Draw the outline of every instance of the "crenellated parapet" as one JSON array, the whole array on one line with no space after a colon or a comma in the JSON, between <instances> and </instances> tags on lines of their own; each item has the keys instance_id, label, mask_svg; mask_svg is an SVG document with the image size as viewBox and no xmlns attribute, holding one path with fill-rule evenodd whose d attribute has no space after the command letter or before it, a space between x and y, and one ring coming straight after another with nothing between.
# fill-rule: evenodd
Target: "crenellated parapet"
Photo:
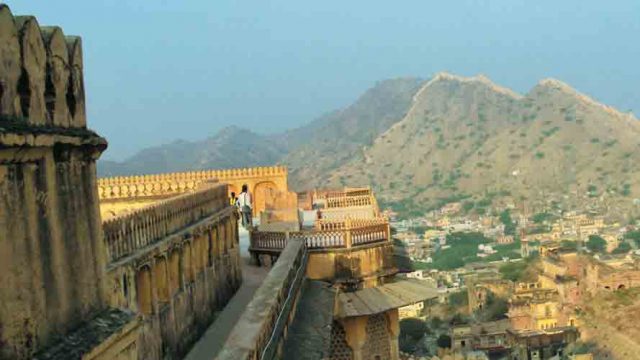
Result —
<instances>
[{"instance_id":1,"label":"crenellated parapet","mask_svg":"<svg viewBox=\"0 0 640 360\"><path fill-rule=\"evenodd\" d=\"M83 79L82 43L79 37L65 35L60 27L42 27L33 16L14 16L7 5L0 3L0 204L0 234L1 251L0 292L0 358L18 359L75 357L100 358L96 352L115 351L111 357L135 358L137 320L129 313L111 309L107 300L105 254L96 183L96 160L107 145L106 140L87 128ZM105 317L116 320L103 337L90 336L93 330L109 322Z\"/></svg>"},{"instance_id":2,"label":"crenellated parapet","mask_svg":"<svg viewBox=\"0 0 640 360\"><path fill-rule=\"evenodd\" d=\"M237 192L242 183L258 184L262 182L273 182L275 187L283 183L286 188L287 168L282 166L273 166L271 167L262 167L196 171L134 176L103 178L98 180L98 192L101 200L122 199L142 197L166 196L195 190L201 183L215 181L230 183L236 188L231 190ZM250 186L252 192L255 186Z\"/></svg>"},{"instance_id":3,"label":"crenellated parapet","mask_svg":"<svg viewBox=\"0 0 640 360\"><path fill-rule=\"evenodd\" d=\"M11 123L18 128L22 126L63 129L74 128L86 129L85 94L84 90L82 42L79 36L66 36L61 28L56 26L46 27L39 25L35 17L29 16L14 16L7 5L0 3L0 123Z\"/></svg>"}]
</instances>

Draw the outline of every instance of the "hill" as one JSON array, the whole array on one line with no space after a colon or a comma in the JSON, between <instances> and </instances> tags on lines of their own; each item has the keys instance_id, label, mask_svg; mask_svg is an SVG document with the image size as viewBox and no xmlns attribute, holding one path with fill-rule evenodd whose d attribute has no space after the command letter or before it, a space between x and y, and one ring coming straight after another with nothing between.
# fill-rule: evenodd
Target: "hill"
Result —
<instances>
[{"instance_id":1,"label":"hill","mask_svg":"<svg viewBox=\"0 0 640 360\"><path fill-rule=\"evenodd\" d=\"M553 79L543 80L524 96L494 84L485 77L464 78L444 73L436 76L419 90L407 115L375 140L372 146L364 149L361 156L352 159L333 172L326 182L330 185L345 183L371 183L383 194L383 199L402 210L419 210L462 198L480 201L500 195L542 206L554 203L583 206L596 202L615 207L629 207L638 184L638 170L632 165L639 160L640 124L635 117L598 103L561 82Z\"/></svg>"},{"instance_id":2,"label":"hill","mask_svg":"<svg viewBox=\"0 0 640 360\"><path fill-rule=\"evenodd\" d=\"M266 137L238 127L228 127L219 131L216 135L201 141L178 141L168 144L142 150L123 162L103 161L98 162L98 176L136 175L214 168L225 168L259 166L271 165L279 161L285 153L285 148L277 143Z\"/></svg>"},{"instance_id":3,"label":"hill","mask_svg":"<svg viewBox=\"0 0 640 360\"><path fill-rule=\"evenodd\" d=\"M193 142L181 141L145 149L122 162L106 161L98 161L98 176L114 176L189 170L209 168L222 168L269 165L277 162L289 165L292 184L296 187L309 187L317 184L318 174L325 174L348 161L363 145L369 144L392 124L402 118L410 108L412 96L420 86L422 81L416 78L400 78L382 81L376 84L347 108L335 111L321 117L304 126L279 134L264 136L236 127L227 127L206 140Z\"/></svg>"},{"instance_id":4,"label":"hill","mask_svg":"<svg viewBox=\"0 0 640 360\"><path fill-rule=\"evenodd\" d=\"M226 130L202 142L181 142L145 150L121 164L100 163L101 174L156 172L218 167L249 166L280 162L289 166L292 186L297 189L325 186L372 184L383 201L406 213L418 213L446 202L464 198L468 202L486 202L497 197L516 203L526 200L529 206L605 206L613 210L625 211L632 207L640 185L639 169L633 166L640 158L640 124L635 117L599 103L558 80L550 79L542 80L526 94L522 95L495 84L483 76L466 78L440 72L427 82L414 78L393 79L378 83L347 108L330 113L302 127L281 134L262 136L247 131L241 144L231 141L243 130L235 128ZM244 146L252 150L243 153Z\"/></svg>"}]
</instances>

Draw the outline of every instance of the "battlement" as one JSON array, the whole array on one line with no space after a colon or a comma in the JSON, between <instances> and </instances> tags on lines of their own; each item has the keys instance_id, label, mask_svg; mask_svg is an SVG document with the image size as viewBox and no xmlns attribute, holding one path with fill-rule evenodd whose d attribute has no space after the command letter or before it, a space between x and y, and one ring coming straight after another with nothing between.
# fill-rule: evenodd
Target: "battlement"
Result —
<instances>
[{"instance_id":1,"label":"battlement","mask_svg":"<svg viewBox=\"0 0 640 360\"><path fill-rule=\"evenodd\" d=\"M288 172L287 168L283 166L273 166L269 167L261 167L197 171L118 177L104 178L98 179L98 190L100 199L102 200L171 195L195 190L201 183L214 181L229 182L240 180L282 178L286 179Z\"/></svg>"},{"instance_id":2,"label":"battlement","mask_svg":"<svg viewBox=\"0 0 640 360\"><path fill-rule=\"evenodd\" d=\"M0 122L7 131L24 126L43 128L70 129L86 129L85 94L84 90L82 42L79 36L66 36L61 28L56 26L41 27L34 16L14 16L7 5L0 4L0 84Z\"/></svg>"}]
</instances>

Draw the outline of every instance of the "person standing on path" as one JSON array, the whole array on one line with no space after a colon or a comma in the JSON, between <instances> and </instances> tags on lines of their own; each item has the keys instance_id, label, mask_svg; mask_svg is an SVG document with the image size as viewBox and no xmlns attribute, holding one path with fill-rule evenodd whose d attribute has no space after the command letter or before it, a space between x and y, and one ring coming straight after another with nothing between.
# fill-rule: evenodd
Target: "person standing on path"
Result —
<instances>
[{"instance_id":1,"label":"person standing on path","mask_svg":"<svg viewBox=\"0 0 640 360\"><path fill-rule=\"evenodd\" d=\"M245 183L242 187L242 192L238 196L237 205L241 213L242 226L247 229L252 226L252 202L251 195L248 191L248 187Z\"/></svg>"}]
</instances>

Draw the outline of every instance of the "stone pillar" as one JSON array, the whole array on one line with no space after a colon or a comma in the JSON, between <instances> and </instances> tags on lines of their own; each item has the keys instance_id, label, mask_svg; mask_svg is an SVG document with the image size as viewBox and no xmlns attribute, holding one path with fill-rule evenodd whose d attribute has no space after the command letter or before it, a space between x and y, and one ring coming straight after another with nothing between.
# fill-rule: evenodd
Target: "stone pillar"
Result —
<instances>
[{"instance_id":1,"label":"stone pillar","mask_svg":"<svg viewBox=\"0 0 640 360\"><path fill-rule=\"evenodd\" d=\"M398 341L400 333L399 320L399 316L398 309L393 309L385 313L385 315L390 336L390 344L391 360L399 360L399 343Z\"/></svg>"},{"instance_id":2,"label":"stone pillar","mask_svg":"<svg viewBox=\"0 0 640 360\"><path fill-rule=\"evenodd\" d=\"M359 317L353 317L342 320L345 332L345 336L347 343L352 350L353 354L353 360L369 360L363 358L363 346L365 343L367 335L366 328L368 317L366 316L361 316Z\"/></svg>"},{"instance_id":3,"label":"stone pillar","mask_svg":"<svg viewBox=\"0 0 640 360\"><path fill-rule=\"evenodd\" d=\"M346 220L345 218L345 223L344 227L345 233L345 247L347 248L351 248L352 244L351 227L351 221L348 217Z\"/></svg>"}]
</instances>

